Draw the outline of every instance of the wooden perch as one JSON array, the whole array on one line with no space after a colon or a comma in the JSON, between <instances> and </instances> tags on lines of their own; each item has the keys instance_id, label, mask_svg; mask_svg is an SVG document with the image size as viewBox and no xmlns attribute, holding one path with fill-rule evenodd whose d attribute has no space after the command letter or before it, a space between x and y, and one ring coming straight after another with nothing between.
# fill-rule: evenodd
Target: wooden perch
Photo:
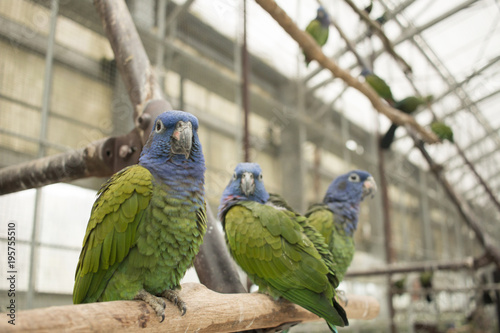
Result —
<instances>
[{"instance_id":1,"label":"wooden perch","mask_svg":"<svg viewBox=\"0 0 500 333\"><path fill-rule=\"evenodd\" d=\"M325 56L320 47L309 34L301 30L297 26L281 7L279 7L274 0L256 0L256 2L272 16L282 27L299 45L308 55L312 59L316 60L321 66L330 70L334 76L342 79L348 85L356 89L366 96L370 101L375 109L386 116L393 122L400 125L408 125L418 132L423 140L428 143L436 143L439 141L436 135L423 128L414 118L406 114L387 105L368 84L362 82L350 75L350 73L340 67L331 59Z\"/></svg>"},{"instance_id":2,"label":"wooden perch","mask_svg":"<svg viewBox=\"0 0 500 333\"><path fill-rule=\"evenodd\" d=\"M177 307L167 302L164 322L160 323L158 317L149 305L142 301L120 301L51 307L32 310L22 311L16 314L15 326L8 324L6 320L0 321L0 332L8 332L28 331L33 332L68 331L95 331L100 332L119 331L167 331L171 333L180 332L231 332L262 328L272 328L288 322L301 322L323 320L303 308L286 301L274 301L268 296L261 294L220 294L212 291L200 284L188 283L183 285L180 295L187 305L187 311L185 315L181 316ZM349 295L348 300L348 306L343 305L350 319L373 319L378 315L380 308L378 301L374 297Z\"/></svg>"}]
</instances>

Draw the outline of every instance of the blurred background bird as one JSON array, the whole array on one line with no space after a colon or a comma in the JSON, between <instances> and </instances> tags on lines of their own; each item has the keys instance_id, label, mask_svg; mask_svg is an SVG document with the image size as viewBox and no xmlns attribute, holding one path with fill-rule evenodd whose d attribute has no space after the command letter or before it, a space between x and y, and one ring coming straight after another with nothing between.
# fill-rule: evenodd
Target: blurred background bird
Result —
<instances>
[{"instance_id":1,"label":"blurred background bird","mask_svg":"<svg viewBox=\"0 0 500 333\"><path fill-rule=\"evenodd\" d=\"M317 14L316 18L311 21L306 27L305 31L310 34L320 47L324 46L328 40L329 32L330 20L328 15L324 8L320 6L317 10ZM309 65L312 59L310 59L308 55L304 52L305 59L306 65Z\"/></svg>"}]
</instances>

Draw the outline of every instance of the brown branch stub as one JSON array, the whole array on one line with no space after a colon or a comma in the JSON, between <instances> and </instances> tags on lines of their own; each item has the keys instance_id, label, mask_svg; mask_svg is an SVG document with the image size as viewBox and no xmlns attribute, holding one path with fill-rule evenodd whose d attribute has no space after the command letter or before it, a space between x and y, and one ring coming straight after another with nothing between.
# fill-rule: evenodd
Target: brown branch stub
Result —
<instances>
[{"instance_id":1,"label":"brown branch stub","mask_svg":"<svg viewBox=\"0 0 500 333\"><path fill-rule=\"evenodd\" d=\"M37 332L58 331L100 331L104 332L121 330L130 331L166 331L174 333L179 332L231 332L262 328L275 327L284 323L302 321L317 321L321 319L308 311L296 305L286 301L274 301L268 296L261 294L220 294L212 291L200 284L191 283L182 285L180 295L187 305L187 311L185 315L181 316L177 307L168 302L165 311L165 319L162 324L152 308L142 301L120 301L51 307L18 312L15 326L8 324L6 320L0 321L0 331L4 332L25 331ZM373 297L367 296L348 295L349 301L347 305L343 304L349 318L366 320L375 318L380 310L379 302Z\"/></svg>"},{"instance_id":2,"label":"brown branch stub","mask_svg":"<svg viewBox=\"0 0 500 333\"><path fill-rule=\"evenodd\" d=\"M415 129L419 134L423 140L429 143L437 143L438 139L435 134L425 129L412 117L400 111L395 109L384 103L374 90L368 85L351 76L349 72L339 67L333 60L326 57L319 46L310 35L300 29L296 25L283 9L278 6L274 0L256 0L256 2L274 18L282 27L299 45L308 55L311 58L315 60L322 66L330 70L334 76L340 78L348 85L358 90L368 98L377 111L385 115L393 122L400 125L408 125Z\"/></svg>"},{"instance_id":3,"label":"brown branch stub","mask_svg":"<svg viewBox=\"0 0 500 333\"><path fill-rule=\"evenodd\" d=\"M108 138L91 143L82 149L72 151L27 162L23 164L10 166L0 169L0 195L6 194L23 190L40 187L57 182L66 181L93 176L101 177L113 174L113 159L115 138Z\"/></svg>"}]
</instances>

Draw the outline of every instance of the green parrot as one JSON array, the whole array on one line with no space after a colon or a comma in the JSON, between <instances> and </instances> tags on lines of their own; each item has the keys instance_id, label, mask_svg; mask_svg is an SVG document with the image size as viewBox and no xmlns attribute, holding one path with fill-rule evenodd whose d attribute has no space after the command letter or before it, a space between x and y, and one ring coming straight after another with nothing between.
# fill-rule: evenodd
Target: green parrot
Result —
<instances>
[{"instance_id":1,"label":"green parrot","mask_svg":"<svg viewBox=\"0 0 500 333\"><path fill-rule=\"evenodd\" d=\"M433 99L433 95L429 95L424 97L414 96L410 96L403 99L395 103L393 107L407 114L411 114L420 106L424 104L430 103ZM392 123L388 130L382 138L380 142L380 147L383 149L389 149L393 141L395 136L395 132L399 125Z\"/></svg>"},{"instance_id":2,"label":"green parrot","mask_svg":"<svg viewBox=\"0 0 500 333\"><path fill-rule=\"evenodd\" d=\"M307 217L309 224L322 234L333 256L335 264L335 273L341 282L354 256L355 248L353 235L358 223L359 209L360 202L368 195L373 195L376 191L376 184L373 178L367 171L355 170L337 177L328 188L322 203L314 204L309 207L305 215Z\"/></svg>"},{"instance_id":3,"label":"green parrot","mask_svg":"<svg viewBox=\"0 0 500 333\"><path fill-rule=\"evenodd\" d=\"M392 91L388 84L381 78L375 74L367 68L363 68L361 74L365 78L365 82L369 84L381 98L388 102L392 106L395 102L392 93Z\"/></svg>"},{"instance_id":4,"label":"green parrot","mask_svg":"<svg viewBox=\"0 0 500 333\"><path fill-rule=\"evenodd\" d=\"M406 288L407 275L406 274L403 278L396 280L392 282L392 286L394 294L401 295L405 292Z\"/></svg>"},{"instance_id":5,"label":"green parrot","mask_svg":"<svg viewBox=\"0 0 500 333\"><path fill-rule=\"evenodd\" d=\"M317 14L316 18L311 21L306 28L305 31L310 34L317 43L321 47L326 44L329 34L329 28L330 22L328 14L321 5L317 10ZM306 65L308 65L312 60L304 53Z\"/></svg>"},{"instance_id":6,"label":"green parrot","mask_svg":"<svg viewBox=\"0 0 500 333\"><path fill-rule=\"evenodd\" d=\"M364 9L364 11L368 14L370 14L373 8L373 0L370 0L370 2Z\"/></svg>"},{"instance_id":7,"label":"green parrot","mask_svg":"<svg viewBox=\"0 0 500 333\"><path fill-rule=\"evenodd\" d=\"M433 271L423 271L419 276L419 280L422 288L427 290L428 289L432 289ZM431 292L427 292L425 295L426 299L428 303L432 302L432 296Z\"/></svg>"},{"instance_id":8,"label":"green parrot","mask_svg":"<svg viewBox=\"0 0 500 333\"><path fill-rule=\"evenodd\" d=\"M442 122L440 121L435 121L431 123L431 130L442 140L447 140L453 143L454 143L453 134L453 130L448 126Z\"/></svg>"},{"instance_id":9,"label":"green parrot","mask_svg":"<svg viewBox=\"0 0 500 333\"><path fill-rule=\"evenodd\" d=\"M348 326L348 320L344 310L335 299L335 290L339 282L333 269L332 257L321 235L314 229L307 225L304 217L286 209L268 202L269 196L264 186L260 166L254 163L239 163L233 176L223 193L219 210L219 217L223 225L229 250L232 256L253 282L258 285L261 292L266 292L274 297L281 297L301 306L324 319L332 331L336 331L335 326Z\"/></svg>"},{"instance_id":10,"label":"green parrot","mask_svg":"<svg viewBox=\"0 0 500 333\"><path fill-rule=\"evenodd\" d=\"M162 296L177 305L183 316L186 310L186 305L179 296L180 282L186 271L192 264L202 242L206 227L206 209L204 195L204 179L205 165L201 145L197 134L198 120L191 114L181 111L168 111L158 116L148 140L144 147L137 165L127 167L112 176L101 188L92 209L76 271L73 299L74 304L104 301L140 299L146 301L163 321L166 303Z\"/></svg>"}]
</instances>

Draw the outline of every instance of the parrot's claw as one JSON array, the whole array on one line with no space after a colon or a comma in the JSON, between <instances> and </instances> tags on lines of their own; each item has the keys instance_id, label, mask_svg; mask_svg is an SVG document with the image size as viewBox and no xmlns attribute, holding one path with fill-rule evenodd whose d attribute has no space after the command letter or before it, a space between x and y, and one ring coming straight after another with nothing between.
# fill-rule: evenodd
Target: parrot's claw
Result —
<instances>
[{"instance_id":1,"label":"parrot's claw","mask_svg":"<svg viewBox=\"0 0 500 333\"><path fill-rule=\"evenodd\" d=\"M164 321L165 317L165 312L166 304L164 300L160 297L155 296L146 291L147 290L142 289L142 290L138 292L134 298L135 299L144 301L151 306L158 316L161 317L160 323Z\"/></svg>"},{"instance_id":2,"label":"parrot's claw","mask_svg":"<svg viewBox=\"0 0 500 333\"><path fill-rule=\"evenodd\" d=\"M181 317L185 315L187 309L186 304L180 297L177 291L173 290L165 290L162 294L163 298L164 297L175 305L177 306L181 313Z\"/></svg>"},{"instance_id":3,"label":"parrot's claw","mask_svg":"<svg viewBox=\"0 0 500 333\"><path fill-rule=\"evenodd\" d=\"M345 307L346 306L348 305L348 299L346 295L345 291L341 290L336 290L337 298L343 302Z\"/></svg>"}]
</instances>

